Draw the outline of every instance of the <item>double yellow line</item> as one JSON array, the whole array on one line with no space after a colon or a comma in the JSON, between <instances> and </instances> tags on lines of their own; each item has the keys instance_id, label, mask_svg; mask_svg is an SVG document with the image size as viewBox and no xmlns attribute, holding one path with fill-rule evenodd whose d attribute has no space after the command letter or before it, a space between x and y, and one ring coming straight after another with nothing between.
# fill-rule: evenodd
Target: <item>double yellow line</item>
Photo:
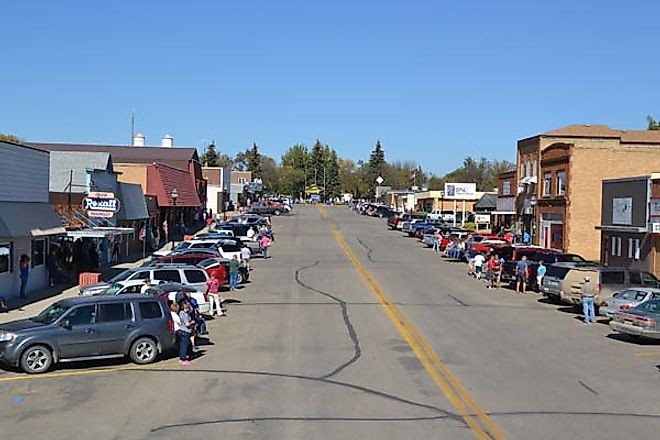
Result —
<instances>
[{"instance_id":1,"label":"double yellow line","mask_svg":"<svg viewBox=\"0 0 660 440\"><path fill-rule=\"evenodd\" d=\"M426 340L409 320L403 314L380 286L378 282L356 256L335 224L329 221L328 213L324 207L317 206L322 218L327 221L337 242L343 250L363 280L373 297L379 302L386 314L415 354L418 359L443 393L478 439L489 440L501 440L505 438L503 433L488 416L469 393L450 369L442 362Z\"/></svg>"}]
</instances>

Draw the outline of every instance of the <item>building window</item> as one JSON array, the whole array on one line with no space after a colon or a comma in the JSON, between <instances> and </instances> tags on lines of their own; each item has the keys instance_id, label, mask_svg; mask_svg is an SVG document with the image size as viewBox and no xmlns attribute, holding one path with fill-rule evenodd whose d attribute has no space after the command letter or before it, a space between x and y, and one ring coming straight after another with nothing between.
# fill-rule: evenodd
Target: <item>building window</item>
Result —
<instances>
[{"instance_id":1,"label":"building window","mask_svg":"<svg viewBox=\"0 0 660 440\"><path fill-rule=\"evenodd\" d=\"M552 174L549 172L545 173L544 172L543 185L543 197L551 197Z\"/></svg>"},{"instance_id":2,"label":"building window","mask_svg":"<svg viewBox=\"0 0 660 440\"><path fill-rule=\"evenodd\" d=\"M565 195L566 189L566 172L562 170L557 172L557 196L560 196Z\"/></svg>"},{"instance_id":3,"label":"building window","mask_svg":"<svg viewBox=\"0 0 660 440\"><path fill-rule=\"evenodd\" d=\"M630 238L628 240L628 258L630 259L639 260L640 258L640 239L636 239Z\"/></svg>"},{"instance_id":4,"label":"building window","mask_svg":"<svg viewBox=\"0 0 660 440\"><path fill-rule=\"evenodd\" d=\"M614 256L621 256L621 241L622 243L621 237L611 237L611 255Z\"/></svg>"},{"instance_id":5,"label":"building window","mask_svg":"<svg viewBox=\"0 0 660 440\"><path fill-rule=\"evenodd\" d=\"M538 170L538 162L536 158L533 163L532 174L532 176L537 176Z\"/></svg>"},{"instance_id":6,"label":"building window","mask_svg":"<svg viewBox=\"0 0 660 440\"><path fill-rule=\"evenodd\" d=\"M5 273L11 272L11 264L12 260L11 255L12 254L11 249L11 243L0 243L0 274Z\"/></svg>"},{"instance_id":7,"label":"building window","mask_svg":"<svg viewBox=\"0 0 660 440\"><path fill-rule=\"evenodd\" d=\"M521 162L520 171L520 175L521 179L525 177L526 177L526 173L525 175L526 169L525 162Z\"/></svg>"},{"instance_id":8,"label":"building window","mask_svg":"<svg viewBox=\"0 0 660 440\"><path fill-rule=\"evenodd\" d=\"M37 239L32 241L31 252L31 267L34 268L38 266L41 266L45 264L45 255L46 239Z\"/></svg>"},{"instance_id":9,"label":"building window","mask_svg":"<svg viewBox=\"0 0 660 440\"><path fill-rule=\"evenodd\" d=\"M502 195L511 195L511 181L507 180L502 182Z\"/></svg>"},{"instance_id":10,"label":"building window","mask_svg":"<svg viewBox=\"0 0 660 440\"><path fill-rule=\"evenodd\" d=\"M532 163L533 162L529 161L527 163L527 170L526 175L530 177L533 175L532 172Z\"/></svg>"}]
</instances>

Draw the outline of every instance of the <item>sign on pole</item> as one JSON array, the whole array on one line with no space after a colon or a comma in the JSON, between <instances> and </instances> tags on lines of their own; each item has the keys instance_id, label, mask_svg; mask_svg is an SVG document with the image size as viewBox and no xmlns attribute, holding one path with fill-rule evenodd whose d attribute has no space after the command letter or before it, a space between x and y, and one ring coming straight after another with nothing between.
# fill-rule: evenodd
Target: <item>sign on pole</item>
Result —
<instances>
[{"instance_id":1,"label":"sign on pole","mask_svg":"<svg viewBox=\"0 0 660 440\"><path fill-rule=\"evenodd\" d=\"M384 179L380 176L379 176L375 179L378 185L381 185L383 183Z\"/></svg>"},{"instance_id":2,"label":"sign on pole","mask_svg":"<svg viewBox=\"0 0 660 440\"><path fill-rule=\"evenodd\" d=\"M83 200L83 208L89 217L106 218L112 218L120 209L120 203L113 193L101 192L90 192Z\"/></svg>"},{"instance_id":3,"label":"sign on pole","mask_svg":"<svg viewBox=\"0 0 660 440\"><path fill-rule=\"evenodd\" d=\"M461 200L473 199L476 198L476 183L445 183L445 187L444 198L448 199Z\"/></svg>"}]
</instances>

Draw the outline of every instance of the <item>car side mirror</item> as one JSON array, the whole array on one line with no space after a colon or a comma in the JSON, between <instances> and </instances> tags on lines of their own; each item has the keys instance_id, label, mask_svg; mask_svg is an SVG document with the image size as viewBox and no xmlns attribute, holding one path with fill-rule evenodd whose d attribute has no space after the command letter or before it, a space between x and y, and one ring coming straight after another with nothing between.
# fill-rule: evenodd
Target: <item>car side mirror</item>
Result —
<instances>
[{"instance_id":1,"label":"car side mirror","mask_svg":"<svg viewBox=\"0 0 660 440\"><path fill-rule=\"evenodd\" d=\"M72 327L70 321L67 319L63 319L65 320L60 321L59 326L66 329L70 329Z\"/></svg>"}]
</instances>

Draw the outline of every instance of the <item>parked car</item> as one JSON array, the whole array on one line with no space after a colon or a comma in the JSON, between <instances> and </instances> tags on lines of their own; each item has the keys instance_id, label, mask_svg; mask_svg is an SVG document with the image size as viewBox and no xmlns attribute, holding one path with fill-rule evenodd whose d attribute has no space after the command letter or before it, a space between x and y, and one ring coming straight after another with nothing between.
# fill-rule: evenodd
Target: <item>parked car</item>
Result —
<instances>
[{"instance_id":1,"label":"parked car","mask_svg":"<svg viewBox=\"0 0 660 440\"><path fill-rule=\"evenodd\" d=\"M278 203L271 202L265 201L253 203L248 209L250 213L259 214L275 215L278 216L286 211L282 205Z\"/></svg>"},{"instance_id":2,"label":"parked car","mask_svg":"<svg viewBox=\"0 0 660 440\"><path fill-rule=\"evenodd\" d=\"M59 301L51 305L35 317L0 324L0 362L17 367L30 374L46 373L55 363L81 360L115 358L127 356L136 364L146 364L154 362L159 354L173 349L175 342L174 327L167 304L159 298L143 295L123 295L115 296L76 297Z\"/></svg>"},{"instance_id":3,"label":"parked car","mask_svg":"<svg viewBox=\"0 0 660 440\"><path fill-rule=\"evenodd\" d=\"M230 281L228 280L229 272L229 259L219 258L212 258L201 261L198 265L199 268L206 270L210 276L212 270L222 265L224 268L225 278L222 282L226 284ZM249 281L250 271L247 262L243 261L239 263L238 284L243 284Z\"/></svg>"},{"instance_id":4,"label":"parked car","mask_svg":"<svg viewBox=\"0 0 660 440\"><path fill-rule=\"evenodd\" d=\"M543 292L550 298L563 303L578 305L582 302L580 293L585 275L590 277L593 283L597 282L597 290L596 305L607 304L614 293L630 288L644 287L659 288L660 284L657 278L651 273L634 269L616 268L600 266L588 263L558 263L548 268L543 283Z\"/></svg>"},{"instance_id":5,"label":"parked car","mask_svg":"<svg viewBox=\"0 0 660 440\"><path fill-rule=\"evenodd\" d=\"M164 256L183 251L189 250L206 249L210 249L214 248L217 242L220 237L213 237L215 238L196 239L190 240L186 240L181 242L171 250L161 250L157 251L152 254L154 256Z\"/></svg>"},{"instance_id":6,"label":"parked car","mask_svg":"<svg viewBox=\"0 0 660 440\"><path fill-rule=\"evenodd\" d=\"M192 287L177 283L162 282L152 285L143 293L144 282L140 280L131 280L114 283L105 290L97 294L97 296L103 295L108 296L134 294L150 295L161 298L167 302L178 302L177 294L183 294L183 292L191 292L191 296L198 302L200 314L208 314L210 311L210 303L204 292Z\"/></svg>"},{"instance_id":7,"label":"parked car","mask_svg":"<svg viewBox=\"0 0 660 440\"><path fill-rule=\"evenodd\" d=\"M649 288L640 287L636 288L626 289L614 294L611 299L601 304L599 310L599 314L610 318L618 311L623 310L623 311L632 309L643 302L656 299L660 299L660 289L654 288Z\"/></svg>"},{"instance_id":8,"label":"parked car","mask_svg":"<svg viewBox=\"0 0 660 440\"><path fill-rule=\"evenodd\" d=\"M518 262L523 256L527 257L528 263L527 284L527 288L532 289L537 288L535 276L539 261L544 261L544 264L549 265L557 262L556 254L561 252L536 246L523 246L513 245L499 248L500 257L504 258L505 262L502 266L502 273L501 280L512 285L516 284L516 266Z\"/></svg>"},{"instance_id":9,"label":"parked car","mask_svg":"<svg viewBox=\"0 0 660 440\"><path fill-rule=\"evenodd\" d=\"M455 216L453 210L434 210L427 214L426 219L430 221L441 222L453 223Z\"/></svg>"},{"instance_id":10,"label":"parked car","mask_svg":"<svg viewBox=\"0 0 660 440\"><path fill-rule=\"evenodd\" d=\"M655 299L643 302L631 310L621 311L616 311L609 324L612 330L635 337L640 337L652 339L660 339L660 300Z\"/></svg>"},{"instance_id":11,"label":"parked car","mask_svg":"<svg viewBox=\"0 0 660 440\"><path fill-rule=\"evenodd\" d=\"M145 264L143 267L160 265L160 266L176 264L180 265L183 264L196 266L200 262L206 259L220 256L219 251L215 250L197 250L183 251L183 252L155 258Z\"/></svg>"},{"instance_id":12,"label":"parked car","mask_svg":"<svg viewBox=\"0 0 660 440\"><path fill-rule=\"evenodd\" d=\"M387 223L388 227L394 230L397 229L401 229L398 227L400 223L405 221L409 221L413 217L409 214L401 213L397 213L387 218L389 219Z\"/></svg>"},{"instance_id":13,"label":"parked car","mask_svg":"<svg viewBox=\"0 0 660 440\"><path fill-rule=\"evenodd\" d=\"M204 289L209 276L204 270L194 266L182 264L167 264L163 265L155 264L156 265L127 270L110 279L109 282L103 282L81 287L79 293L82 295L94 295L106 289L112 283L130 280L141 280L148 279L154 281L161 281L174 282L192 286L199 290Z\"/></svg>"}]
</instances>

